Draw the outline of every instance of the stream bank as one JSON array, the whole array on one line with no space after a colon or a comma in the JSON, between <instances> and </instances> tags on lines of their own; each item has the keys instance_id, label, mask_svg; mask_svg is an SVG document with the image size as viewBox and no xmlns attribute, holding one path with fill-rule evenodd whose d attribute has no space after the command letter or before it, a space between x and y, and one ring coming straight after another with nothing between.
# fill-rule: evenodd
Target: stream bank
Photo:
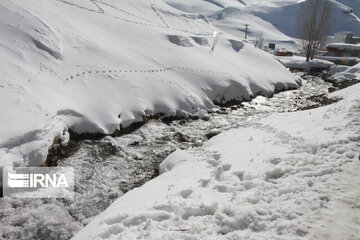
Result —
<instances>
[{"instance_id":1,"label":"stream bank","mask_svg":"<svg viewBox=\"0 0 360 240\"><path fill-rule=\"evenodd\" d=\"M194 119L164 121L157 119L150 119L143 125L133 129L126 134L118 136L108 136L90 139L72 138L70 145L72 150L64 153L60 148L54 150L53 156L58 157L52 164L62 167L74 167L76 179L75 197L73 200L65 199L37 199L33 200L13 199L0 199L0 205L1 225L4 239L24 238L25 234L27 238L46 239L68 239L104 210L115 200L130 190L140 186L159 174L159 164L171 153L177 149L187 149L201 146L208 139L234 126L239 122L254 121L274 112L290 112L319 107L324 104L330 104L336 100L323 101L332 85L322 80L320 76L307 75L301 72L296 72L303 80L302 86L298 89L279 93L270 98L258 97L251 101L228 107L222 107L218 113L211 113L208 120ZM53 213L50 217L46 214L49 210Z\"/></svg>"}]
</instances>

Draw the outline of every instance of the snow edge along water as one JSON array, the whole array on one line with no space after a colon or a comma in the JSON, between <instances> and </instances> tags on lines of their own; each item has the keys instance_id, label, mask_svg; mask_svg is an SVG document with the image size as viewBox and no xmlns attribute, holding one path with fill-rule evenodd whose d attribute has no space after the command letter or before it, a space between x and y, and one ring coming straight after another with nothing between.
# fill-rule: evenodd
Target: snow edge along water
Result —
<instances>
[{"instance_id":1,"label":"snow edge along water","mask_svg":"<svg viewBox=\"0 0 360 240\"><path fill-rule=\"evenodd\" d=\"M360 207L357 202L359 195L357 185L360 181L358 173L360 169L358 162L360 134L358 127L360 116L358 94L360 83L330 94L334 97L342 97L340 101L331 105L311 110L289 113L276 113L257 120L241 123L233 129L224 132L211 139L202 147L188 150L178 150L166 158L161 165L161 175L140 187L127 193L117 200L76 235L72 239L214 239L337 239L341 238L356 239L360 231L357 217L360 212ZM342 223L339 231L338 215L342 217Z\"/></svg>"}]
</instances>

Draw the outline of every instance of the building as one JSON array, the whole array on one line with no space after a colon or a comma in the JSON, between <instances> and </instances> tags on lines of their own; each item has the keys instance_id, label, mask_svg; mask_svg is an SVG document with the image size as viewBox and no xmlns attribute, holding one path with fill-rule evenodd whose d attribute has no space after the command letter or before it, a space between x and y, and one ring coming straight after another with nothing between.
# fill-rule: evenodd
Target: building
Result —
<instances>
[{"instance_id":1,"label":"building","mask_svg":"<svg viewBox=\"0 0 360 240\"><path fill-rule=\"evenodd\" d=\"M360 57L360 44L339 43L331 43L326 46L327 52L327 56L346 57Z\"/></svg>"},{"instance_id":2,"label":"building","mask_svg":"<svg viewBox=\"0 0 360 240\"><path fill-rule=\"evenodd\" d=\"M326 46L326 51L324 55L318 56L317 57L318 59L322 59L330 61L336 64L352 66L360 62L360 44L338 43L331 43Z\"/></svg>"},{"instance_id":3,"label":"building","mask_svg":"<svg viewBox=\"0 0 360 240\"><path fill-rule=\"evenodd\" d=\"M327 41L326 50L320 55L316 58L327 60L332 62L336 64L347 65L351 66L357 64L360 60L360 37L354 37L353 32L337 32L334 36L328 37Z\"/></svg>"},{"instance_id":4,"label":"building","mask_svg":"<svg viewBox=\"0 0 360 240\"><path fill-rule=\"evenodd\" d=\"M355 44L360 43L360 37L354 37L353 33L352 32L348 32L344 31L346 32L339 32L334 35L335 36L328 37L327 42L330 43L342 43Z\"/></svg>"}]
</instances>

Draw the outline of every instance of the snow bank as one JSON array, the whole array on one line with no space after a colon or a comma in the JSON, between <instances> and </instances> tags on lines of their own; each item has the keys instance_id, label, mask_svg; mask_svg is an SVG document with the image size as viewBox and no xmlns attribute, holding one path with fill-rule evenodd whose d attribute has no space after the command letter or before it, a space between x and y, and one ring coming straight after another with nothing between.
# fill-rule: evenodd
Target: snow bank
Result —
<instances>
[{"instance_id":1,"label":"snow bank","mask_svg":"<svg viewBox=\"0 0 360 240\"><path fill-rule=\"evenodd\" d=\"M221 34L215 51L211 51L208 43L212 42L212 36L215 29L203 15L186 13L174 8L160 0L149 2L144 0L135 2L99 1L54 1L42 0L32 1L10 0L0 2L0 52L3 57L0 66L0 106L3 111L0 118L0 149L1 165L37 165L43 162L49 147L56 136L66 136L66 129L70 128L78 133L91 132L112 133L120 126L125 127L134 122L142 121L143 117L162 113L168 116L191 116L197 114L206 117L203 110L210 111L216 108L213 102L224 103L228 101L249 99L259 94L270 97L275 91L298 87L299 80L293 76L267 53L259 50L235 37L225 33ZM241 48L235 51L232 45L234 41L241 43Z\"/></svg>"},{"instance_id":2,"label":"snow bank","mask_svg":"<svg viewBox=\"0 0 360 240\"><path fill-rule=\"evenodd\" d=\"M342 65L334 65L336 66L332 66L328 72L329 75L333 75L338 73L343 72L350 68L350 66Z\"/></svg>"},{"instance_id":3,"label":"snow bank","mask_svg":"<svg viewBox=\"0 0 360 240\"><path fill-rule=\"evenodd\" d=\"M305 57L297 56L287 57L283 57L277 56L276 59L278 59L285 67L289 68L300 69L308 71L318 69L329 69L333 66L335 66L335 64L329 61L317 59L309 60L311 61L307 62Z\"/></svg>"},{"instance_id":4,"label":"snow bank","mask_svg":"<svg viewBox=\"0 0 360 240\"><path fill-rule=\"evenodd\" d=\"M360 63L358 63L358 64L351 67L345 67L338 69L336 67L336 71L335 69L331 72L329 73L333 75L329 78L329 79L334 81L338 83L341 82L348 80L360 80Z\"/></svg>"},{"instance_id":5,"label":"snow bank","mask_svg":"<svg viewBox=\"0 0 360 240\"><path fill-rule=\"evenodd\" d=\"M301 112L274 114L264 118L238 124L237 128L223 133L213 138L203 147L186 151L176 151L163 162L161 175L139 188L131 191L120 198L76 235L73 239L294 239L355 239L360 233L359 217L360 213L359 199L360 167L358 163L360 138L359 124L360 120L360 83L330 95L330 97L340 97L344 99L326 107Z\"/></svg>"},{"instance_id":6,"label":"snow bank","mask_svg":"<svg viewBox=\"0 0 360 240\"><path fill-rule=\"evenodd\" d=\"M360 50L360 44L355 44L339 43L331 43L327 45L327 47L332 48L338 49L341 50Z\"/></svg>"}]
</instances>

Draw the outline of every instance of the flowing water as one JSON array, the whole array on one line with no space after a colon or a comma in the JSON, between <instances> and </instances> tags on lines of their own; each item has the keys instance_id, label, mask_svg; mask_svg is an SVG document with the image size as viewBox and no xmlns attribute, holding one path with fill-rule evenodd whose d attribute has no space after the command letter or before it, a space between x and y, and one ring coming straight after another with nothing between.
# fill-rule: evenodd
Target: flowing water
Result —
<instances>
[{"instance_id":1,"label":"flowing water","mask_svg":"<svg viewBox=\"0 0 360 240\"><path fill-rule=\"evenodd\" d=\"M221 109L216 113L209 114L209 120L178 120L167 123L153 119L133 132L116 138L106 137L100 140L83 140L77 143L76 151L69 157L61 160L57 165L63 167L74 167L76 182L74 199L0 199L0 239L69 239L93 218L104 210L114 201L128 191L143 184L152 178L158 176L158 166L167 156L177 148L184 149L200 146L211 137L244 121L253 121L274 112L288 112L302 110L316 107L334 102L325 97L331 84L325 82L318 77L307 75L300 72L295 74L303 78L302 86L298 89L279 93L270 98L258 97L250 102L245 102L239 105Z\"/></svg>"}]
</instances>

